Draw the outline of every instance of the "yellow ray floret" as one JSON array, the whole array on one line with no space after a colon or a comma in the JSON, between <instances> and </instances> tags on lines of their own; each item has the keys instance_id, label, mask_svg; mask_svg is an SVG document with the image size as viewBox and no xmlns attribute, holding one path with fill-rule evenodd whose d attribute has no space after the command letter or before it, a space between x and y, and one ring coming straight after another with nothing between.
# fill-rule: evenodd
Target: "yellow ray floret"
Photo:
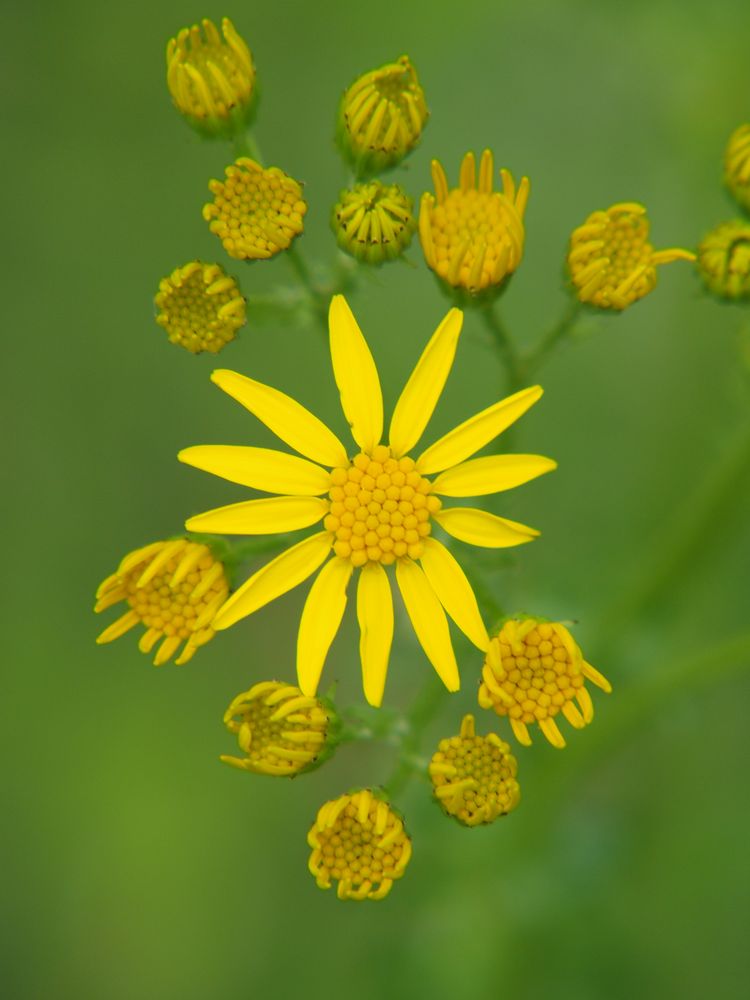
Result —
<instances>
[{"instance_id":1,"label":"yellow ray floret","mask_svg":"<svg viewBox=\"0 0 750 1000\"><path fill-rule=\"evenodd\" d=\"M558 749L566 745L555 718L561 713L574 728L582 728L593 720L593 704L584 683L587 679L606 692L611 692L611 685L600 673L583 659L580 649L565 626L533 618L507 620L489 645L479 692L480 707L493 709L499 716L508 716L515 738L525 746L531 743L528 727L536 722L550 743Z\"/></svg>"},{"instance_id":2,"label":"yellow ray floret","mask_svg":"<svg viewBox=\"0 0 750 1000\"><path fill-rule=\"evenodd\" d=\"M183 450L179 456L182 462L254 489L283 495L241 501L189 519L189 530L248 535L292 531L318 525L317 530L256 571L220 609L213 626L224 630L317 573L302 613L297 645L298 685L307 697L315 695L327 655L345 612L352 577L357 574L356 611L360 629L360 651L365 698L375 706L382 702L394 626L392 587L395 581L424 653L450 691L459 689L459 675L448 626L448 617L484 652L490 642L470 585L457 559L431 534L435 523L459 540L493 549L527 543L538 535L537 530L476 508L444 506L444 499L486 495L513 488L555 468L555 462L537 455L471 457L493 440L541 397L541 387L527 388L473 416L420 453L412 456L429 422L453 364L462 324L462 312L452 308L436 329L401 393L386 431L379 376L368 345L343 296L335 296L330 307L330 345L334 376L355 446L348 450L336 435L302 405L277 390L228 370L215 371L213 380L299 454L295 455L260 448L204 445Z\"/></svg>"},{"instance_id":3,"label":"yellow ray floret","mask_svg":"<svg viewBox=\"0 0 750 1000\"><path fill-rule=\"evenodd\" d=\"M750 124L741 124L731 135L725 151L724 162L724 176L727 187L731 194L745 210L750 211Z\"/></svg>"},{"instance_id":4,"label":"yellow ray floret","mask_svg":"<svg viewBox=\"0 0 750 1000\"><path fill-rule=\"evenodd\" d=\"M215 201L204 206L203 215L211 231L218 236L230 257L243 260L267 259L288 248L296 236L303 232L303 218L307 210L300 184L276 167L264 168L250 158L239 158L225 170L225 181L213 180L208 185Z\"/></svg>"},{"instance_id":5,"label":"yellow ray floret","mask_svg":"<svg viewBox=\"0 0 750 1000\"><path fill-rule=\"evenodd\" d=\"M655 251L649 240L649 223L645 207L636 203L617 203L606 210L593 212L581 227L576 228L571 237L567 265L579 301L600 308L622 310L647 294L655 287L657 280L656 266L678 260L695 261L695 253L677 248Z\"/></svg>"},{"instance_id":6,"label":"yellow ray floret","mask_svg":"<svg viewBox=\"0 0 750 1000\"><path fill-rule=\"evenodd\" d=\"M399 185L385 185L376 180L368 183L357 184L353 188L342 190L332 213L331 225L341 249L355 257L371 264L378 264L397 258L408 248L416 227L412 200Z\"/></svg>"},{"instance_id":7,"label":"yellow ray floret","mask_svg":"<svg viewBox=\"0 0 750 1000\"><path fill-rule=\"evenodd\" d=\"M420 238L427 265L449 286L467 291L473 295L499 286L520 264L523 254L525 234L523 219L529 192L529 180L524 176L517 188L509 171L501 169L502 191L493 191L493 153L487 149L482 154L478 175L473 152L467 153L462 161L458 187L450 189L444 169L437 159L432 161L432 172L435 194L426 193L422 196L419 221Z\"/></svg>"},{"instance_id":8,"label":"yellow ray floret","mask_svg":"<svg viewBox=\"0 0 750 1000\"><path fill-rule=\"evenodd\" d=\"M198 649L213 637L212 621L217 610L224 602L230 590L224 564L215 557L207 546L184 538L155 542L129 553L122 561L117 570L103 581L97 592L96 613L101 612L121 601L127 601L129 610L100 634L96 643L103 644L112 641L142 623L146 629L139 642L140 651L149 654L162 639L153 661L156 666L164 664L185 644L175 663L185 664Z\"/></svg>"},{"instance_id":9,"label":"yellow ray floret","mask_svg":"<svg viewBox=\"0 0 750 1000\"><path fill-rule=\"evenodd\" d=\"M167 332L170 342L183 347L195 355L203 351L217 353L236 336L236 331L246 323L246 303L234 278L227 275L219 265L193 261L173 271L171 275L161 280L155 302L158 311L156 320Z\"/></svg>"},{"instance_id":10,"label":"yellow ray floret","mask_svg":"<svg viewBox=\"0 0 750 1000\"><path fill-rule=\"evenodd\" d=\"M386 801L375 797L370 790L362 790L325 803L320 809L307 839L312 851L309 861L309 869L320 889L328 889L336 880L338 899L380 900L389 893L395 880L401 878L411 857L411 841L405 830L401 819Z\"/></svg>"},{"instance_id":11,"label":"yellow ray floret","mask_svg":"<svg viewBox=\"0 0 750 1000\"><path fill-rule=\"evenodd\" d=\"M724 299L736 300L750 298L750 222L739 219L718 225L703 238L698 248L698 270L705 285L712 293Z\"/></svg>"}]
</instances>

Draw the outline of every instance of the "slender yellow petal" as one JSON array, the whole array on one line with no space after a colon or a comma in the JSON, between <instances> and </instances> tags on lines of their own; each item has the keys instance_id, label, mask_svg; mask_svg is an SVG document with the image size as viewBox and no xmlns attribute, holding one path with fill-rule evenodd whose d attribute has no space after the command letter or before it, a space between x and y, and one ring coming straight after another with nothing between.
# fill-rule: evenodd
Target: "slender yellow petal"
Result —
<instances>
[{"instance_id":1,"label":"slender yellow petal","mask_svg":"<svg viewBox=\"0 0 750 1000\"><path fill-rule=\"evenodd\" d=\"M314 461L329 467L345 465L348 461L346 449L334 434L321 421L295 400L275 389L229 370L218 370L213 372L212 379L221 389L234 398L266 425L272 432L301 454Z\"/></svg>"},{"instance_id":2,"label":"slender yellow petal","mask_svg":"<svg viewBox=\"0 0 750 1000\"><path fill-rule=\"evenodd\" d=\"M433 518L453 537L473 545L492 548L510 547L531 541L540 534L537 530L511 520L499 517L488 512L472 508L447 508L433 514Z\"/></svg>"},{"instance_id":3,"label":"slender yellow petal","mask_svg":"<svg viewBox=\"0 0 750 1000\"><path fill-rule=\"evenodd\" d=\"M414 629L425 653L448 690L457 691L460 686L459 673L452 646L447 620L439 599L430 585L424 573L416 563L410 560L399 560L396 565L396 575L399 588Z\"/></svg>"},{"instance_id":4,"label":"slender yellow petal","mask_svg":"<svg viewBox=\"0 0 750 1000\"><path fill-rule=\"evenodd\" d=\"M394 616L391 589L386 572L379 563L370 562L364 566L360 574L357 595L357 611L360 630L360 651L364 693L369 704L379 708L382 702L394 627Z\"/></svg>"},{"instance_id":5,"label":"slender yellow petal","mask_svg":"<svg viewBox=\"0 0 750 1000\"><path fill-rule=\"evenodd\" d=\"M332 299L329 311L330 348L335 379L340 393L343 411L350 425L354 439L363 451L369 452L381 441L383 427L383 402L377 369L365 339L343 295L337 295Z\"/></svg>"},{"instance_id":6,"label":"slender yellow petal","mask_svg":"<svg viewBox=\"0 0 750 1000\"><path fill-rule=\"evenodd\" d=\"M468 458L482 448L523 415L544 394L541 386L534 386L518 392L502 400L477 414L454 429L440 439L423 453L418 460L419 471L423 474L437 473L454 466Z\"/></svg>"},{"instance_id":7,"label":"slender yellow petal","mask_svg":"<svg viewBox=\"0 0 750 1000\"><path fill-rule=\"evenodd\" d=\"M463 321L463 313L454 307L445 316L428 343L398 400L391 421L389 435L391 448L396 457L401 457L416 445L431 417L452 366Z\"/></svg>"},{"instance_id":8,"label":"slender yellow petal","mask_svg":"<svg viewBox=\"0 0 750 1000\"><path fill-rule=\"evenodd\" d=\"M299 687L306 696L315 696L326 656L340 625L347 602L346 589L353 570L352 561L334 556L322 569L314 581L304 606L299 628L297 646L297 673Z\"/></svg>"},{"instance_id":9,"label":"slender yellow petal","mask_svg":"<svg viewBox=\"0 0 750 1000\"><path fill-rule=\"evenodd\" d=\"M235 483L266 492L293 495L317 496L326 493L330 487L330 473L319 466L296 456L266 448L216 445L188 447L179 452L177 457L182 462Z\"/></svg>"},{"instance_id":10,"label":"slender yellow petal","mask_svg":"<svg viewBox=\"0 0 750 1000\"><path fill-rule=\"evenodd\" d=\"M325 531L308 538L286 550L255 573L233 594L221 608L212 623L213 628L219 630L227 628L303 582L323 563L331 549L330 535Z\"/></svg>"},{"instance_id":11,"label":"slender yellow petal","mask_svg":"<svg viewBox=\"0 0 750 1000\"><path fill-rule=\"evenodd\" d=\"M536 455L507 454L473 459L448 469L439 475L433 484L433 492L441 495L455 497L469 497L495 493L514 488L557 468L557 462L545 457Z\"/></svg>"},{"instance_id":12,"label":"slender yellow petal","mask_svg":"<svg viewBox=\"0 0 750 1000\"><path fill-rule=\"evenodd\" d=\"M186 521L187 531L228 534L270 534L295 530L310 526L321 520L328 513L329 505L327 500L315 497L298 497L292 496L246 501L221 507L195 516Z\"/></svg>"},{"instance_id":13,"label":"slender yellow petal","mask_svg":"<svg viewBox=\"0 0 750 1000\"><path fill-rule=\"evenodd\" d=\"M461 567L446 547L435 539L427 537L424 543L424 548L420 561L429 583L447 613L466 636L482 651L487 651L489 644L489 637L481 618L473 590Z\"/></svg>"}]
</instances>

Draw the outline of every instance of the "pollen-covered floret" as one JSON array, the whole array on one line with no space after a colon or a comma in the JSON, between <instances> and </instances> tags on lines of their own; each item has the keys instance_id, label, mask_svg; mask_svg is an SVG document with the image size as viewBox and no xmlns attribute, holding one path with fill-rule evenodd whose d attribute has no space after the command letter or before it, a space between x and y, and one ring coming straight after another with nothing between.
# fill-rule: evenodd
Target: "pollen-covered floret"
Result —
<instances>
[{"instance_id":1,"label":"pollen-covered floret","mask_svg":"<svg viewBox=\"0 0 750 1000\"><path fill-rule=\"evenodd\" d=\"M725 152L724 161L724 172L725 182L729 191L736 200L745 210L750 212L750 124L742 124L730 136Z\"/></svg>"},{"instance_id":2,"label":"pollen-covered floret","mask_svg":"<svg viewBox=\"0 0 750 1000\"><path fill-rule=\"evenodd\" d=\"M378 264L397 257L409 247L416 224L412 210L412 200L399 185L384 185L378 180L367 183L356 184L353 188L342 190L333 211L331 223L341 249L371 264Z\"/></svg>"},{"instance_id":3,"label":"pollen-covered floret","mask_svg":"<svg viewBox=\"0 0 750 1000\"><path fill-rule=\"evenodd\" d=\"M219 265L193 261L173 271L171 275L161 280L155 302L158 312L156 320L167 331L170 342L183 347L195 355L203 351L217 353L236 336L236 332L246 321L246 304L234 278L227 275Z\"/></svg>"},{"instance_id":4,"label":"pollen-covered floret","mask_svg":"<svg viewBox=\"0 0 750 1000\"><path fill-rule=\"evenodd\" d=\"M303 232L303 218L307 210L300 184L276 167L264 168L252 159L242 157L225 169L226 180L211 180L208 187L214 196L214 202L204 205L203 214L212 232L219 237L227 253L233 258L247 260L266 259L288 248L296 236Z\"/></svg>"},{"instance_id":5,"label":"pollen-covered floret","mask_svg":"<svg viewBox=\"0 0 750 1000\"><path fill-rule=\"evenodd\" d=\"M580 650L565 626L530 617L523 619L509 619L503 625L498 635L492 638L482 673L482 681L479 691L479 704L509 718L515 736L522 745L530 745L529 725L537 723L548 740L554 747L563 748L565 742L554 718L561 712L573 728L582 728L593 719L594 710L590 695L584 684L587 679L606 692L611 692L611 684L583 658Z\"/></svg>"},{"instance_id":6,"label":"pollen-covered floret","mask_svg":"<svg viewBox=\"0 0 750 1000\"><path fill-rule=\"evenodd\" d=\"M727 299L742 299L750 297L750 223L739 219L720 224L705 236L698 247L698 270L706 287L717 296Z\"/></svg>"},{"instance_id":7,"label":"pollen-covered floret","mask_svg":"<svg viewBox=\"0 0 750 1000\"><path fill-rule=\"evenodd\" d=\"M380 444L370 454L358 453L348 467L334 468L331 474L330 511L324 521L324 527L335 535L334 550L338 556L350 559L354 566L363 566L368 560L388 565L404 555L417 560L422 554L425 539L431 532L430 516L440 510L440 500L430 493L432 484L416 470L414 460L408 457L394 458L389 447Z\"/></svg>"},{"instance_id":8,"label":"pollen-covered floret","mask_svg":"<svg viewBox=\"0 0 750 1000\"><path fill-rule=\"evenodd\" d=\"M163 639L153 661L156 666L166 663L184 642L184 648L175 663L184 664L215 634L211 624L218 609L228 596L229 584L223 563L215 557L207 546L183 537L167 541L158 541L132 552L123 559L115 573L105 579L98 589L95 611L100 612L123 600L129 604L130 610L101 633L97 639L98 644L109 643L140 623L147 627L139 642L141 652L148 654L159 640Z\"/></svg>"},{"instance_id":9,"label":"pollen-covered floret","mask_svg":"<svg viewBox=\"0 0 750 1000\"><path fill-rule=\"evenodd\" d=\"M330 888L332 880L338 881L337 894L339 899L382 899L388 894L395 880L402 876L411 856L411 841L404 828L402 820L387 802L374 796L370 790L362 790L325 803L321 808L307 838L312 851L309 861L309 868L321 890Z\"/></svg>"},{"instance_id":10,"label":"pollen-covered floret","mask_svg":"<svg viewBox=\"0 0 750 1000\"><path fill-rule=\"evenodd\" d=\"M483 736L476 735L474 717L468 713L463 719L459 735L441 740L429 764L429 772L435 794L444 811L468 827L490 822L514 809L520 800L520 788L516 779L517 765L508 745L493 733Z\"/></svg>"}]
</instances>

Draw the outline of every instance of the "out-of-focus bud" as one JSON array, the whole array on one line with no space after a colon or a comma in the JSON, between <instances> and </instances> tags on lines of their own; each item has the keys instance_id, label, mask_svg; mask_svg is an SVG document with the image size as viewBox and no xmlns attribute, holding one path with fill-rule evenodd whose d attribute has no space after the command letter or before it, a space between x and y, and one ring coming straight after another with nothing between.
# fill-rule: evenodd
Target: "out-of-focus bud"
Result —
<instances>
[{"instance_id":1,"label":"out-of-focus bud","mask_svg":"<svg viewBox=\"0 0 750 1000\"><path fill-rule=\"evenodd\" d=\"M742 208L750 212L750 124L742 124L730 136L725 152L724 161L724 177L727 188Z\"/></svg>"},{"instance_id":2,"label":"out-of-focus bud","mask_svg":"<svg viewBox=\"0 0 750 1000\"><path fill-rule=\"evenodd\" d=\"M714 295L724 299L736 300L750 297L750 223L740 220L735 220L721 224L709 232L700 243L698 249L698 270L705 285Z\"/></svg>"},{"instance_id":3,"label":"out-of-focus bud","mask_svg":"<svg viewBox=\"0 0 750 1000\"><path fill-rule=\"evenodd\" d=\"M167 331L170 342L178 345L195 354L205 351L216 354L234 338L238 329L246 323L246 303L234 278L228 276L219 265L193 261L177 269L161 280L155 302L158 313L155 321Z\"/></svg>"}]
</instances>

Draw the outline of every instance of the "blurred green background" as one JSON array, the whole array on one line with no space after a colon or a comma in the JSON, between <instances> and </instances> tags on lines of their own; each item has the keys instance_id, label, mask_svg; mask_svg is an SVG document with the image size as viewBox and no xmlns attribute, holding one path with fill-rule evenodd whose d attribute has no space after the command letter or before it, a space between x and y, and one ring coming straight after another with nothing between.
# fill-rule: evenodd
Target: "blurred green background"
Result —
<instances>
[{"instance_id":1,"label":"blurred green background","mask_svg":"<svg viewBox=\"0 0 750 1000\"><path fill-rule=\"evenodd\" d=\"M382 904L341 904L307 874L306 831L320 803L351 786L384 781L393 762L388 747L354 744L318 772L293 782L257 778L220 766L217 755L233 748L220 720L230 697L268 675L290 678L303 587L215 640L185 668L152 668L131 635L103 649L93 644L104 623L90 613L94 588L128 550L179 530L184 516L235 499L233 487L177 464L176 450L194 443L271 443L271 435L208 382L214 359L174 349L151 317L158 278L195 256L230 263L200 217L207 181L229 162L228 146L201 142L172 110L164 82L164 44L171 33L203 16L231 16L253 50L263 87L256 134L267 159L305 181L310 210L301 249L311 262L331 260L328 211L345 176L331 141L339 94L358 74L408 52L420 73L432 114L421 148L394 176L417 196L429 186L429 158L439 156L453 179L464 151L493 146L498 162L532 179L526 258L502 306L516 337L527 345L555 321L565 302L559 276L568 233L594 209L625 199L649 205L655 245L693 245L710 226L736 214L720 184L722 148L731 129L750 118L750 8L744 0L611 2L316 3L247 4L6 2L3 6L4 143L5 527L3 920L2 993L9 998L204 1000L220 996L491 997L738 997L746 994L748 905L748 565L747 389L738 346L749 311L707 300L688 264L665 268L655 294L561 350L540 374L546 397L521 423L515 447L557 457L559 472L503 497L493 509L543 529L539 542L483 562L504 605L580 621L575 634L588 657L614 681L614 696L594 695L598 718L561 753L542 743L518 751L523 802L510 818L484 829L464 830L443 817L417 782L400 799L416 849L406 876ZM415 242L408 265L390 264L365 281L351 300L382 372L389 407L445 307ZM284 389L343 431L328 358L318 331L252 320L220 362ZM435 436L499 396L504 379L477 317L469 315L453 375L429 433ZM391 705L407 705L431 670L402 620L386 696ZM423 744L426 751L474 705L479 658L457 639L465 690L446 704ZM346 701L360 697L352 610L325 669ZM284 256L266 264L233 268L249 297L292 280Z\"/></svg>"}]
</instances>

